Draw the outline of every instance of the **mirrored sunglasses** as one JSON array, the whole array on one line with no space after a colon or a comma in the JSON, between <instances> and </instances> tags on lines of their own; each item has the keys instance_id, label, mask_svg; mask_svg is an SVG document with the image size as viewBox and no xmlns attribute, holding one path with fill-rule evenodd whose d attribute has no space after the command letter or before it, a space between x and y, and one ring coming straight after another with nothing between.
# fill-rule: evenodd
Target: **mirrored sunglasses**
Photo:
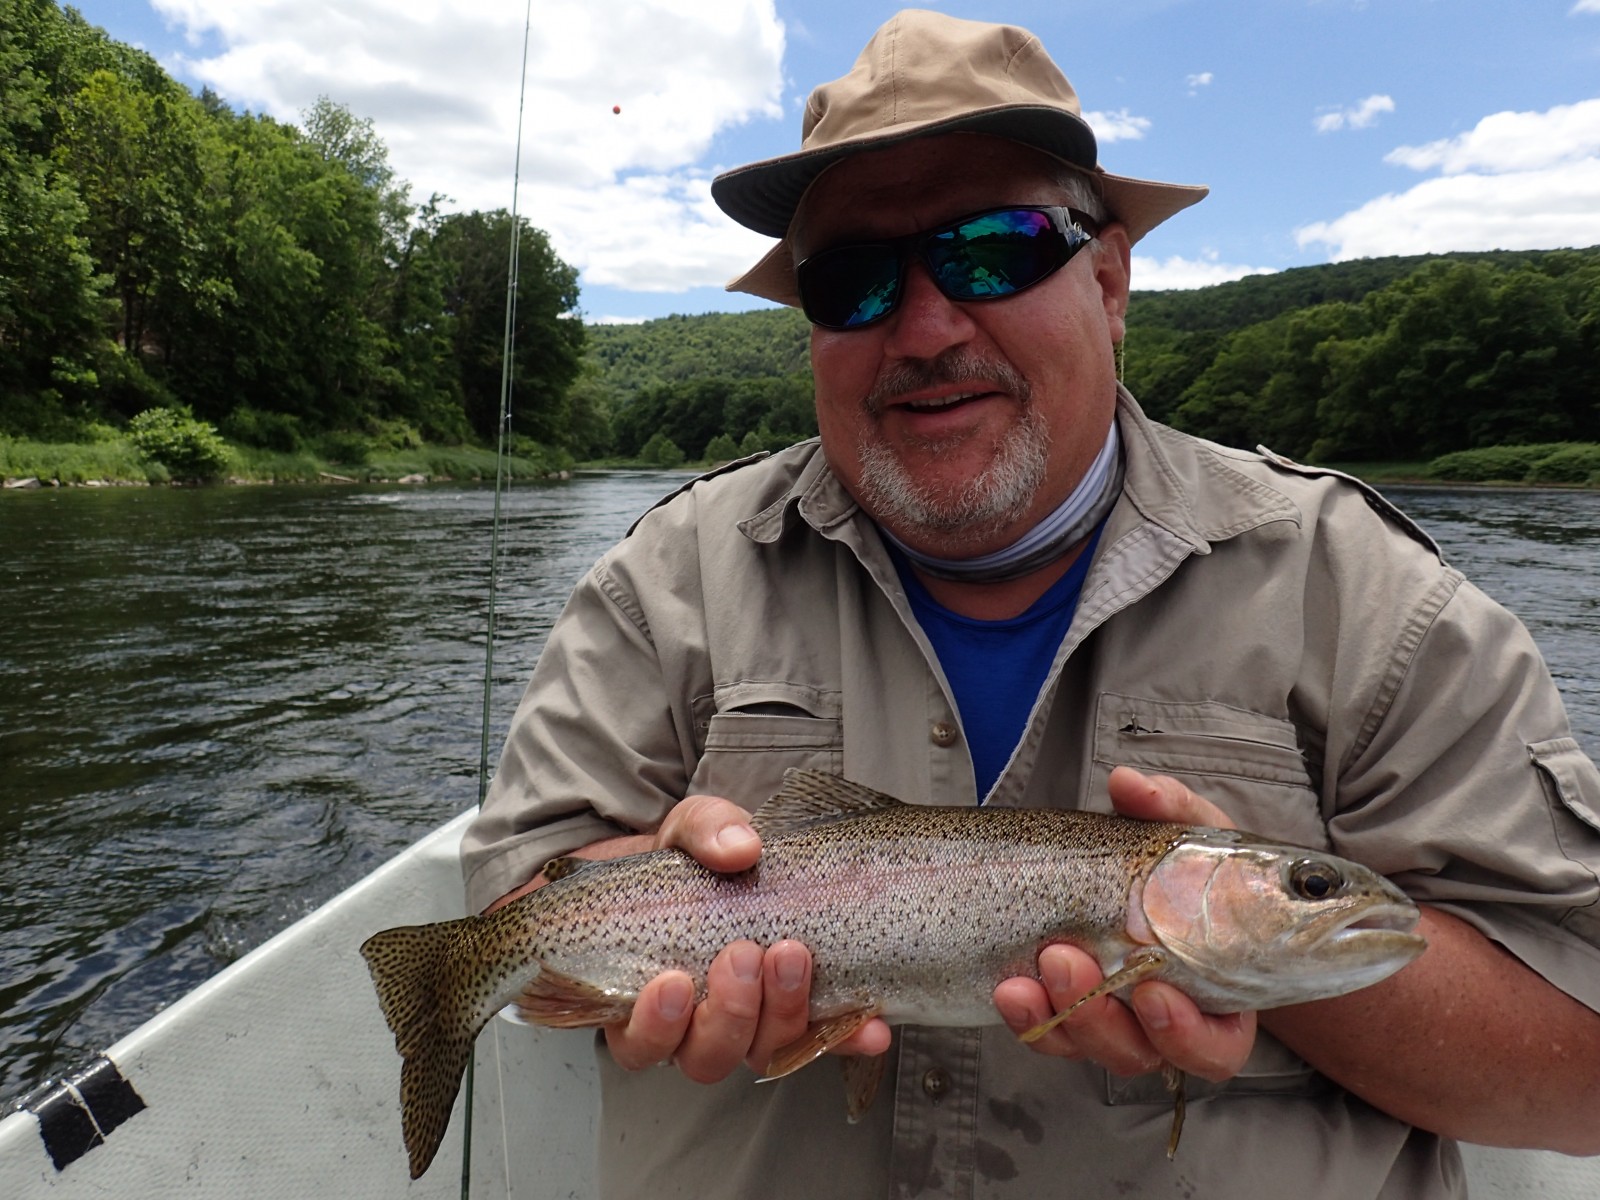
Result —
<instances>
[{"instance_id":1,"label":"mirrored sunglasses","mask_svg":"<svg viewBox=\"0 0 1600 1200\"><path fill-rule=\"evenodd\" d=\"M1094 235L1095 227L1088 215L1060 205L988 209L930 230L890 239L831 247L806 258L795 268L803 311L813 324L832 330L853 330L868 327L893 313L903 294L907 264L913 254L923 263L939 290L949 299L962 302L1005 298L1037 284L1065 265Z\"/></svg>"}]
</instances>

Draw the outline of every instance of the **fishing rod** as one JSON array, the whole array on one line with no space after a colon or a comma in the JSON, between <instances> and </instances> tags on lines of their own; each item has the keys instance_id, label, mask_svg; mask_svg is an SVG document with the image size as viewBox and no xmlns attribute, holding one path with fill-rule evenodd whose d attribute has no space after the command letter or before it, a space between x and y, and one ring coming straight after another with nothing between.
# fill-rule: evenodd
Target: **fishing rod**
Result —
<instances>
[{"instance_id":1,"label":"fishing rod","mask_svg":"<svg viewBox=\"0 0 1600 1200\"><path fill-rule=\"evenodd\" d=\"M520 172L531 27L532 0L526 0L514 161L501 374L497 430L496 474L491 529L477 803L481 810L488 790L492 690L503 495L509 477L508 454L514 374L513 348L519 283L521 235L519 211ZM475 1067L475 1053L467 1061L462 1131L461 1200L470 1200ZM507 1157L505 1171L508 1194L510 1189L509 1141L502 1136L502 1148ZM501 1104L501 1120L505 1120L505 1104Z\"/></svg>"}]
</instances>

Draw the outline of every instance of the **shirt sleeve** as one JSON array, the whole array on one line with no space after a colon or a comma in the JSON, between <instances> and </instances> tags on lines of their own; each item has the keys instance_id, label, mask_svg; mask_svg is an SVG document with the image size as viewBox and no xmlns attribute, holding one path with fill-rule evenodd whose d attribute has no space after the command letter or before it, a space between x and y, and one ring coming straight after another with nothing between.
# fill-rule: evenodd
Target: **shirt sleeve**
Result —
<instances>
[{"instance_id":1,"label":"shirt sleeve","mask_svg":"<svg viewBox=\"0 0 1600 1200\"><path fill-rule=\"evenodd\" d=\"M512 721L499 765L482 809L464 836L461 853L470 909L475 912L532 878L548 859L606 838L654 829L685 790L692 761L682 689L669 696L646 615L614 575L609 556L601 560L577 586L555 624Z\"/></svg>"},{"instance_id":2,"label":"shirt sleeve","mask_svg":"<svg viewBox=\"0 0 1600 1200\"><path fill-rule=\"evenodd\" d=\"M1435 612L1420 614L1414 638L1402 637L1359 739L1339 771L1339 798L1328 828L1335 849L1388 875L1410 895L1464 919L1569 995L1600 1012L1600 774L1572 737L1562 700L1532 639L1521 621L1464 581Z\"/></svg>"}]
</instances>

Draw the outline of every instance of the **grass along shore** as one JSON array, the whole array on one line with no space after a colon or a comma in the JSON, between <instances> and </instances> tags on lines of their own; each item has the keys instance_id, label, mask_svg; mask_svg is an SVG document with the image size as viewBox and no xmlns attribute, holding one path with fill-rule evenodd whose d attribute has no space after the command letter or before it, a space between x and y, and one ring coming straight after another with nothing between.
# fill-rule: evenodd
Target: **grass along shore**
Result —
<instances>
[{"instance_id":1,"label":"grass along shore","mask_svg":"<svg viewBox=\"0 0 1600 1200\"><path fill-rule=\"evenodd\" d=\"M484 447L423 445L397 449L353 435L340 436L335 454L308 449L280 453L218 439L220 456L201 481L233 484L476 481L496 478L496 451ZM1600 489L1600 445L1589 443L1552 443L1463 451L1426 461L1324 464L1375 485L1393 484L1550 486ZM0 435L0 477L6 489L36 486L137 486L197 481L123 436L87 442L43 442ZM576 467L637 468L666 466L662 462L615 458L579 464L563 452L524 442L508 460L510 478L522 481L562 478ZM691 461L680 464L692 470L716 465Z\"/></svg>"},{"instance_id":2,"label":"grass along shore","mask_svg":"<svg viewBox=\"0 0 1600 1200\"><path fill-rule=\"evenodd\" d=\"M396 481L419 482L495 479L497 469L495 450L470 446L423 446L399 450L377 447L330 456L310 450L275 452L224 441L227 459L221 471L198 482L245 484ZM0 477L8 490L34 482L39 486L139 486L197 481L140 451L128 438L83 443L50 443L0 436ZM537 449L508 457L510 477L519 481L559 478L573 467L570 457Z\"/></svg>"}]
</instances>

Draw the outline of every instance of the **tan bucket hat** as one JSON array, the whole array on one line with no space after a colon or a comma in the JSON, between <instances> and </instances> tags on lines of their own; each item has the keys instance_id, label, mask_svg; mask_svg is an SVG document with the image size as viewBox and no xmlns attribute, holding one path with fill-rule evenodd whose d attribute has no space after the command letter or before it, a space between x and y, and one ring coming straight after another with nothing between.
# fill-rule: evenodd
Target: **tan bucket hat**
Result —
<instances>
[{"instance_id":1,"label":"tan bucket hat","mask_svg":"<svg viewBox=\"0 0 1600 1200\"><path fill-rule=\"evenodd\" d=\"M824 170L851 155L915 138L958 131L991 134L1033 147L1094 175L1109 214L1125 226L1133 242L1177 212L1203 199L1209 188L1156 182L1109 174L1097 165L1097 144L1073 87L1033 34L1019 27L967 21L931 11L903 10L878 29L846 76L815 88L807 102L800 151L733 169L713 179L711 194L723 211L743 225L781 241L753 268L728 284L726 290L747 292L788 305L799 304L786 232L804 192Z\"/></svg>"}]
</instances>

